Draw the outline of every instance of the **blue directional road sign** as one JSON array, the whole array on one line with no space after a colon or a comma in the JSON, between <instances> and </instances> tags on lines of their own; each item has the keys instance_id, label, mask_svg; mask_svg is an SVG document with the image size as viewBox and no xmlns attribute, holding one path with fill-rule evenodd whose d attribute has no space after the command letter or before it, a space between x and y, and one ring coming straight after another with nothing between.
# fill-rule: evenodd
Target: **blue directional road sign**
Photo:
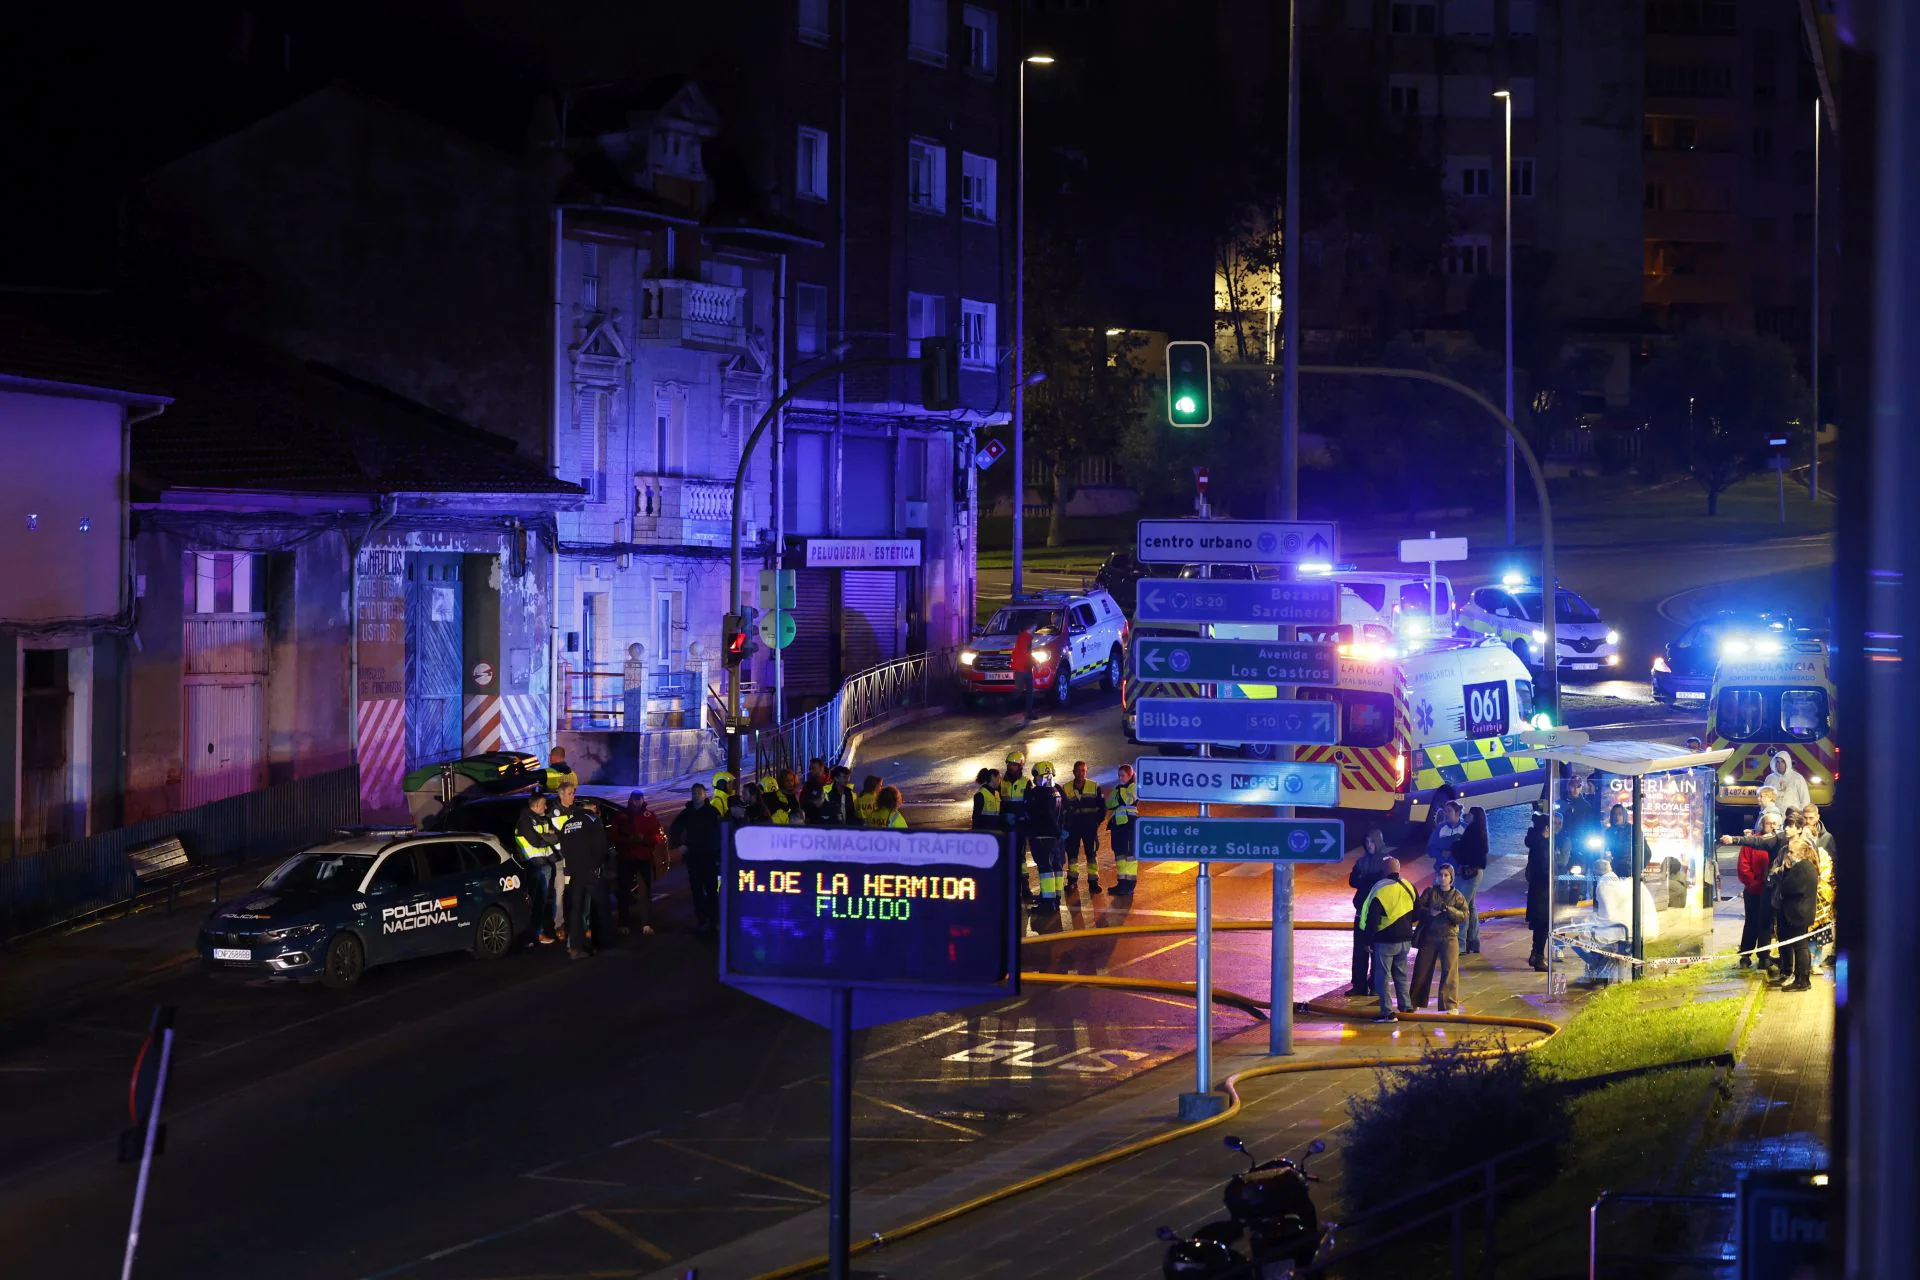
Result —
<instances>
[{"instance_id":1,"label":"blue directional road sign","mask_svg":"<svg viewBox=\"0 0 1920 1280\"><path fill-rule=\"evenodd\" d=\"M1186 623L1299 625L1322 626L1340 623L1340 584L1327 578L1301 582L1211 579L1144 579L1137 583L1135 624Z\"/></svg>"},{"instance_id":2,"label":"blue directional road sign","mask_svg":"<svg viewBox=\"0 0 1920 1280\"><path fill-rule=\"evenodd\" d=\"M1140 817L1135 849L1142 861L1297 862L1336 862L1345 855L1344 823L1340 820L1299 819L1176 818Z\"/></svg>"},{"instance_id":3,"label":"blue directional road sign","mask_svg":"<svg viewBox=\"0 0 1920 1280\"><path fill-rule=\"evenodd\" d=\"M1135 640L1135 669L1144 679L1173 681L1332 685L1337 682L1338 655L1334 645L1316 642L1185 639L1181 637L1141 636Z\"/></svg>"},{"instance_id":4,"label":"blue directional road sign","mask_svg":"<svg viewBox=\"0 0 1920 1280\"><path fill-rule=\"evenodd\" d=\"M1321 808L1337 807L1340 775L1336 764L1311 762L1265 762L1168 757L1141 757L1136 759L1138 799L1211 803L1285 805Z\"/></svg>"},{"instance_id":5,"label":"blue directional road sign","mask_svg":"<svg viewBox=\"0 0 1920 1280\"><path fill-rule=\"evenodd\" d=\"M1146 564L1273 564L1329 561L1334 557L1336 525L1329 521L1261 521L1178 519L1139 520L1137 527L1137 559Z\"/></svg>"},{"instance_id":6,"label":"blue directional road sign","mask_svg":"<svg viewBox=\"0 0 1920 1280\"><path fill-rule=\"evenodd\" d=\"M1230 700L1142 697L1136 705L1135 736L1144 743L1222 743L1263 745L1333 745L1338 741L1336 704L1323 700L1238 699Z\"/></svg>"}]
</instances>

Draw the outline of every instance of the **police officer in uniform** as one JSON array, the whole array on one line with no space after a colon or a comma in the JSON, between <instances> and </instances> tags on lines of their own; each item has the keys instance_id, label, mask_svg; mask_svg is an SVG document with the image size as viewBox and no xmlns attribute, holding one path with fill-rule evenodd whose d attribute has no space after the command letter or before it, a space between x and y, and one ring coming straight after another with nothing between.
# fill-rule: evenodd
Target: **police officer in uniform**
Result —
<instances>
[{"instance_id":1,"label":"police officer in uniform","mask_svg":"<svg viewBox=\"0 0 1920 1280\"><path fill-rule=\"evenodd\" d=\"M556 860L555 850L559 837L550 808L553 798L545 791L536 791L530 797L516 824L516 842L520 856L528 865L533 882L530 890L541 944L551 944L555 941L556 913L554 909Z\"/></svg>"},{"instance_id":2,"label":"police officer in uniform","mask_svg":"<svg viewBox=\"0 0 1920 1280\"><path fill-rule=\"evenodd\" d=\"M1102 893L1098 867L1099 827L1105 815L1105 798L1099 785L1088 777L1086 761L1075 761L1071 778L1064 788L1065 823L1064 854L1065 884L1068 892L1073 892L1078 886L1076 858L1084 850L1089 895Z\"/></svg>"},{"instance_id":3,"label":"police officer in uniform","mask_svg":"<svg viewBox=\"0 0 1920 1280\"><path fill-rule=\"evenodd\" d=\"M1010 855L1018 869L1022 900L1028 900L1031 896L1026 873L1028 847L1027 796L1030 780L1024 774L1025 760L1024 752L1016 748L1007 753L1000 788L1000 806L1010 838Z\"/></svg>"},{"instance_id":4,"label":"police officer in uniform","mask_svg":"<svg viewBox=\"0 0 1920 1280\"><path fill-rule=\"evenodd\" d=\"M1132 765L1123 763L1119 768L1117 785L1105 800L1110 842L1115 860L1118 879L1113 891L1116 896L1129 896L1133 894L1138 873L1138 861L1135 855L1135 832L1137 792Z\"/></svg>"},{"instance_id":5,"label":"police officer in uniform","mask_svg":"<svg viewBox=\"0 0 1920 1280\"><path fill-rule=\"evenodd\" d=\"M1034 857L1038 870L1038 894L1034 909L1038 914L1057 909L1061 901L1064 861L1061 842L1063 806L1059 790L1054 784L1053 767L1049 761L1035 763L1033 783L1026 792L1026 821Z\"/></svg>"},{"instance_id":6,"label":"police officer in uniform","mask_svg":"<svg viewBox=\"0 0 1920 1280\"><path fill-rule=\"evenodd\" d=\"M822 825L843 827L857 825L860 821L855 803L856 797L850 783L850 770L844 765L835 767L831 772L830 783L822 795L818 819Z\"/></svg>"},{"instance_id":7,"label":"police officer in uniform","mask_svg":"<svg viewBox=\"0 0 1920 1280\"><path fill-rule=\"evenodd\" d=\"M971 830L998 833L1004 832L1006 828L1002 813L999 772L990 768L981 768L976 777L976 790L972 798L972 809Z\"/></svg>"},{"instance_id":8,"label":"police officer in uniform","mask_svg":"<svg viewBox=\"0 0 1920 1280\"><path fill-rule=\"evenodd\" d=\"M568 952L571 959L580 959L605 946L610 935L605 875L611 858L608 833L586 805L576 803L575 787L570 783L562 786L556 821L559 831L558 849L567 873Z\"/></svg>"}]
</instances>

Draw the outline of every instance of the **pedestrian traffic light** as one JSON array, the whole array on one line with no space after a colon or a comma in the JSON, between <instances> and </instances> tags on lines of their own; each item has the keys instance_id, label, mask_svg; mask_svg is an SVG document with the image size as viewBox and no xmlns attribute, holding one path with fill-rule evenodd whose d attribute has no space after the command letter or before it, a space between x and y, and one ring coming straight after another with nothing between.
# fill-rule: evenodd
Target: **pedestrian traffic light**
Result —
<instances>
[{"instance_id":1,"label":"pedestrian traffic light","mask_svg":"<svg viewBox=\"0 0 1920 1280\"><path fill-rule=\"evenodd\" d=\"M1208 426L1212 419L1211 401L1210 345L1205 341L1182 340L1168 343L1166 348L1167 374L1168 420L1173 427L1198 428Z\"/></svg>"},{"instance_id":2,"label":"pedestrian traffic light","mask_svg":"<svg viewBox=\"0 0 1920 1280\"><path fill-rule=\"evenodd\" d=\"M959 351L957 340L951 337L928 337L921 340L920 366L923 407L930 411L948 411L960 408Z\"/></svg>"},{"instance_id":3,"label":"pedestrian traffic light","mask_svg":"<svg viewBox=\"0 0 1920 1280\"><path fill-rule=\"evenodd\" d=\"M743 614L728 613L723 618L723 654L726 667L733 668L740 666L751 650L752 640L752 631Z\"/></svg>"}]
</instances>

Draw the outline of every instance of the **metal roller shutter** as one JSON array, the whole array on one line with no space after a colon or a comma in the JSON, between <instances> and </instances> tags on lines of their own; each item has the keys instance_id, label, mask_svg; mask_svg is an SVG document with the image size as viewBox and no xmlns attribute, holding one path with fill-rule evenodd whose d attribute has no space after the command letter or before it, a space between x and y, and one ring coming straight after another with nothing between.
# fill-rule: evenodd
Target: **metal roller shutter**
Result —
<instances>
[{"instance_id":1,"label":"metal roller shutter","mask_svg":"<svg viewBox=\"0 0 1920 1280\"><path fill-rule=\"evenodd\" d=\"M901 652L900 603L900 570L844 570L841 575L841 632L843 677L898 658Z\"/></svg>"},{"instance_id":2,"label":"metal roller shutter","mask_svg":"<svg viewBox=\"0 0 1920 1280\"><path fill-rule=\"evenodd\" d=\"M797 630L795 639L784 652L784 678L790 707L794 698L818 701L831 695L835 688L831 670L834 638L831 625L833 578L832 570L800 569L795 572L796 603L793 611Z\"/></svg>"}]
</instances>

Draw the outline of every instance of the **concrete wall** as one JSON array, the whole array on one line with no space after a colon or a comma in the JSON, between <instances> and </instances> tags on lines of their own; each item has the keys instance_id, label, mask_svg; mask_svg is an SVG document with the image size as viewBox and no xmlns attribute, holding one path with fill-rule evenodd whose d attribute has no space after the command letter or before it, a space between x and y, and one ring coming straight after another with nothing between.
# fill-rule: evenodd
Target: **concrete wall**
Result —
<instances>
[{"instance_id":1,"label":"concrete wall","mask_svg":"<svg viewBox=\"0 0 1920 1280\"><path fill-rule=\"evenodd\" d=\"M548 294L551 269L547 193L518 155L508 155L433 122L340 88L325 90L153 173L129 198L125 222L129 275L246 336L336 367L516 442L528 458L546 458Z\"/></svg>"},{"instance_id":2,"label":"concrete wall","mask_svg":"<svg viewBox=\"0 0 1920 1280\"><path fill-rule=\"evenodd\" d=\"M0 390L0 449L8 461L0 476L0 621L29 623L71 618L106 617L119 613L123 602L125 538L124 409L102 401Z\"/></svg>"}]
</instances>

